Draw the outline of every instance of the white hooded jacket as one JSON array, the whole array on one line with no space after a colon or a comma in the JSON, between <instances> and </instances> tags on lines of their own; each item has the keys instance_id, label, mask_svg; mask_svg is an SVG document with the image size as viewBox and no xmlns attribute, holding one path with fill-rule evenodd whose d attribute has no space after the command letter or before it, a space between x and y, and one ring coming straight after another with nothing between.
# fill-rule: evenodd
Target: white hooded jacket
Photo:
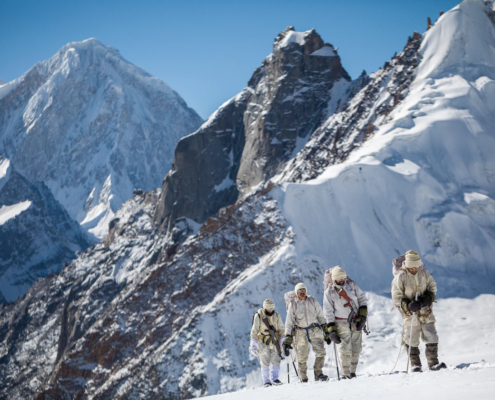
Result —
<instances>
[{"instance_id":1,"label":"white hooded jacket","mask_svg":"<svg viewBox=\"0 0 495 400\"><path fill-rule=\"evenodd\" d=\"M298 298L294 299L289 305L285 325L285 335L292 335L292 331L295 326L302 328L310 327L313 324L317 324L321 325L325 323L322 307L317 300L310 296L307 296L306 300L301 300Z\"/></svg>"},{"instance_id":2,"label":"white hooded jacket","mask_svg":"<svg viewBox=\"0 0 495 400\"><path fill-rule=\"evenodd\" d=\"M324 317L328 325L329 323L337 322L336 318L347 319L353 307L345 307L343 306L349 302L339 295L337 291L342 287L334 284L330 284L324 293L323 310ZM354 282L350 282L347 279L343 287L347 294L354 304L356 313L360 307L367 306L366 295Z\"/></svg>"}]
</instances>

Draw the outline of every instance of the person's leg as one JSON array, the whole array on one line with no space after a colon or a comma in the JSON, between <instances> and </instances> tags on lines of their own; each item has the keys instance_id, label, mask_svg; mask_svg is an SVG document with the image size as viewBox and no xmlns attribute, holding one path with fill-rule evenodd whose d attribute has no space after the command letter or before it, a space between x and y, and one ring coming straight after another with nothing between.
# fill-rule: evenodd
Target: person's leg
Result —
<instances>
[{"instance_id":1,"label":"person's leg","mask_svg":"<svg viewBox=\"0 0 495 400\"><path fill-rule=\"evenodd\" d=\"M341 340L340 347L340 357L342 368L342 373L344 377L350 378L350 370L352 354L351 331L347 322L337 323L337 332Z\"/></svg>"},{"instance_id":2,"label":"person's leg","mask_svg":"<svg viewBox=\"0 0 495 400\"><path fill-rule=\"evenodd\" d=\"M295 346L298 360L299 374L299 378L303 381L307 380L307 363L309 355L309 345L306 334L305 330L296 330L295 339Z\"/></svg>"},{"instance_id":3,"label":"person's leg","mask_svg":"<svg viewBox=\"0 0 495 400\"><path fill-rule=\"evenodd\" d=\"M414 318L414 326L412 326L412 316L404 318L404 340L406 349L409 354L409 345L411 341L411 348L410 353L411 359L410 359L412 368L417 367L421 368L420 352L419 347L420 341L421 327L419 321L417 317ZM410 338L412 334L412 339Z\"/></svg>"},{"instance_id":4,"label":"person's leg","mask_svg":"<svg viewBox=\"0 0 495 400\"><path fill-rule=\"evenodd\" d=\"M422 338L426 345L426 350L425 352L429 368L439 364L438 355L438 342L439 340L435 325L435 323L431 323L422 325Z\"/></svg>"},{"instance_id":5,"label":"person's leg","mask_svg":"<svg viewBox=\"0 0 495 400\"><path fill-rule=\"evenodd\" d=\"M269 369L270 363L270 354L268 346L262 343L259 343L259 357L261 368L261 375L263 380L263 384L269 383L270 381L270 373Z\"/></svg>"},{"instance_id":6,"label":"person's leg","mask_svg":"<svg viewBox=\"0 0 495 400\"><path fill-rule=\"evenodd\" d=\"M351 343L352 353L350 369L351 376L354 377L356 376L356 372L359 361L360 352L362 351L362 331L357 331L354 326L351 333Z\"/></svg>"},{"instance_id":7,"label":"person's leg","mask_svg":"<svg viewBox=\"0 0 495 400\"><path fill-rule=\"evenodd\" d=\"M316 356L314 365L314 369L315 381L320 380L318 379L326 380L328 377L323 374L323 369L326 353L324 345L324 335L320 327L310 329L310 337L312 346Z\"/></svg>"},{"instance_id":8,"label":"person's leg","mask_svg":"<svg viewBox=\"0 0 495 400\"><path fill-rule=\"evenodd\" d=\"M272 346L270 346L270 377L272 382L279 381L279 375L281 359L277 351L277 349Z\"/></svg>"}]
</instances>

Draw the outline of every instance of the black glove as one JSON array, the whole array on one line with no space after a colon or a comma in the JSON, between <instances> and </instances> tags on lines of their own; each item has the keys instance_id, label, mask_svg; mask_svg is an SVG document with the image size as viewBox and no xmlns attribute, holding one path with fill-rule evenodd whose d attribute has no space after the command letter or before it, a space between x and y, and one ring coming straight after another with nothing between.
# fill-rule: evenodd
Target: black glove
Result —
<instances>
[{"instance_id":1,"label":"black glove","mask_svg":"<svg viewBox=\"0 0 495 400\"><path fill-rule=\"evenodd\" d=\"M293 347L289 344L284 343L283 346L283 350L286 357L289 357L290 353L290 351Z\"/></svg>"},{"instance_id":2,"label":"black glove","mask_svg":"<svg viewBox=\"0 0 495 400\"><path fill-rule=\"evenodd\" d=\"M412 301L408 306L409 311L413 312L414 313L420 311L422 307L422 305L421 301Z\"/></svg>"},{"instance_id":3,"label":"black glove","mask_svg":"<svg viewBox=\"0 0 495 400\"><path fill-rule=\"evenodd\" d=\"M331 342L331 340L329 334L329 332L327 324L323 324L321 325L324 335L324 339L329 346Z\"/></svg>"},{"instance_id":4,"label":"black glove","mask_svg":"<svg viewBox=\"0 0 495 400\"><path fill-rule=\"evenodd\" d=\"M368 311L367 306L361 306L358 311L358 316L356 319L356 329L359 331L361 331L365 326L368 314Z\"/></svg>"},{"instance_id":5,"label":"black glove","mask_svg":"<svg viewBox=\"0 0 495 400\"><path fill-rule=\"evenodd\" d=\"M291 345L293 341L293 339L291 335L287 335L284 340L283 343L283 350L286 357L287 357L290 355L290 351L293 347Z\"/></svg>"},{"instance_id":6,"label":"black glove","mask_svg":"<svg viewBox=\"0 0 495 400\"><path fill-rule=\"evenodd\" d=\"M433 299L431 294L429 293L431 292L426 292L425 294L419 297L419 300L421 304L422 308L425 307L429 307L432 305Z\"/></svg>"},{"instance_id":7,"label":"black glove","mask_svg":"<svg viewBox=\"0 0 495 400\"><path fill-rule=\"evenodd\" d=\"M330 340L337 344L340 344L341 342L341 340L336 330L334 330L329 333Z\"/></svg>"},{"instance_id":8,"label":"black glove","mask_svg":"<svg viewBox=\"0 0 495 400\"><path fill-rule=\"evenodd\" d=\"M367 319L367 317L363 315L362 315L356 319L356 330L360 331L365 327Z\"/></svg>"},{"instance_id":9,"label":"black glove","mask_svg":"<svg viewBox=\"0 0 495 400\"><path fill-rule=\"evenodd\" d=\"M328 332L325 333L325 337L324 339L329 346L331 343L330 333Z\"/></svg>"}]
</instances>

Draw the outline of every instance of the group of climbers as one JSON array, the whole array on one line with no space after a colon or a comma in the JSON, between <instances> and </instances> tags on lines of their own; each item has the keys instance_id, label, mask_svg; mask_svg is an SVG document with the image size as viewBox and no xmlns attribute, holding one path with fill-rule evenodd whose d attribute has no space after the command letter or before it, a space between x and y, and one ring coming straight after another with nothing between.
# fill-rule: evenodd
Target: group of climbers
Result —
<instances>
[{"instance_id":1,"label":"group of climbers","mask_svg":"<svg viewBox=\"0 0 495 400\"><path fill-rule=\"evenodd\" d=\"M323 309L315 298L309 295L305 283L297 283L295 290L285 294L287 314L284 324L279 313L275 311L275 303L270 299L265 300L262 308L254 314L250 337L250 352L259 358L263 385L268 386L283 384L279 379L280 365L284 353L288 358L291 350L295 350L298 366L298 377L301 382L308 382L307 363L311 344L315 357L315 362L313 368L315 381L326 381L330 378L322 372L326 355L325 342L329 345L333 342L340 345L340 361L343 379L356 378L356 372L362 347L362 332L366 330L368 314L366 295L339 265L325 272L324 283ZM420 335L426 344L426 355L429 368L434 371L447 367L438 361L438 340L432 308L432 304L435 300L437 289L435 281L427 271L418 254L411 250L393 261L392 300L403 316L403 332L402 339L408 352L413 373L422 371L419 349L419 341Z\"/></svg>"}]
</instances>

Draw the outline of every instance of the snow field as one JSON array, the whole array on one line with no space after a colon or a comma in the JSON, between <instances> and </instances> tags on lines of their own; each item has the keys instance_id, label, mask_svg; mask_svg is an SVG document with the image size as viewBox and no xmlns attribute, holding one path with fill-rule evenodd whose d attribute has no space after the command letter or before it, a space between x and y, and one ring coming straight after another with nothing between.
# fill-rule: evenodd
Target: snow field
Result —
<instances>
[{"instance_id":1,"label":"snow field","mask_svg":"<svg viewBox=\"0 0 495 400\"><path fill-rule=\"evenodd\" d=\"M466 398L491 399L495 388L495 351L491 345L495 340L495 295L482 295L474 299L451 298L439 300L434 309L440 341L439 348L439 358L448 365L448 369L436 372L427 371L420 373L405 375L407 357L403 348L395 373L390 373L397 357L401 331L401 318L397 310L390 311L391 300L374 294L366 293L370 304L370 322L372 333L367 337L363 337L363 351L358 370L358 379L350 381L337 381L335 363L332 364L331 379L329 383L313 382L312 371L308 371L310 382L306 384L298 383L291 365L291 383L278 387L262 388L259 370L254 371L247 389L232 393L208 397L212 399L269 399L294 399L298 398L311 399L330 395L332 399L382 398L389 399L401 398L406 399L431 398L440 399L462 399ZM281 362L281 381L287 382L286 361ZM330 358L334 355L327 345L327 356L325 373L329 373ZM423 366L426 367L423 343L420 347ZM312 365L314 358L310 358L308 365Z\"/></svg>"}]
</instances>

